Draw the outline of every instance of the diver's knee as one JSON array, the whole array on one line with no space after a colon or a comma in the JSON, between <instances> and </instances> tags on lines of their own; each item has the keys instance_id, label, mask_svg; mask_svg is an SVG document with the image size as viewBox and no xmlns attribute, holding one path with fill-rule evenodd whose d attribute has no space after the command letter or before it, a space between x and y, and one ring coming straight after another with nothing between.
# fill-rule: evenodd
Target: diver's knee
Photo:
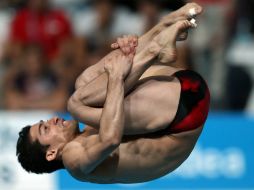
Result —
<instances>
[{"instance_id":1,"label":"diver's knee","mask_svg":"<svg viewBox=\"0 0 254 190\"><path fill-rule=\"evenodd\" d=\"M79 106L81 103L80 99L77 95L77 94L74 93L69 99L67 103L67 108L68 112L72 113L76 110L77 106Z\"/></svg>"}]
</instances>

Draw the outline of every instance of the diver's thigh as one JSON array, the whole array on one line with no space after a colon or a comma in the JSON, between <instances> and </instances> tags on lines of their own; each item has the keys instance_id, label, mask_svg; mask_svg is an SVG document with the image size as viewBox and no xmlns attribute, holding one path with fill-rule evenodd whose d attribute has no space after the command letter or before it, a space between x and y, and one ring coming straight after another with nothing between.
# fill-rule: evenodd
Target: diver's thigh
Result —
<instances>
[{"instance_id":1,"label":"diver's thigh","mask_svg":"<svg viewBox=\"0 0 254 190\"><path fill-rule=\"evenodd\" d=\"M140 81L138 86L125 98L125 121L126 125L125 130L125 134L142 134L154 132L166 128L173 120L175 116L177 111L181 88L180 83L176 78L165 76L157 76L144 79Z\"/></svg>"}]
</instances>

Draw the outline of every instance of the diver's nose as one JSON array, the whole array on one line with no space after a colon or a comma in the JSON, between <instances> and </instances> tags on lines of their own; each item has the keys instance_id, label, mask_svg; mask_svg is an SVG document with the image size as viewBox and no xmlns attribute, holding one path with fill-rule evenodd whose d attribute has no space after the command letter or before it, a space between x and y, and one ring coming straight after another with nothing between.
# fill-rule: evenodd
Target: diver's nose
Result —
<instances>
[{"instance_id":1,"label":"diver's nose","mask_svg":"<svg viewBox=\"0 0 254 190\"><path fill-rule=\"evenodd\" d=\"M52 119L54 124L56 125L59 119L58 117L53 117Z\"/></svg>"}]
</instances>

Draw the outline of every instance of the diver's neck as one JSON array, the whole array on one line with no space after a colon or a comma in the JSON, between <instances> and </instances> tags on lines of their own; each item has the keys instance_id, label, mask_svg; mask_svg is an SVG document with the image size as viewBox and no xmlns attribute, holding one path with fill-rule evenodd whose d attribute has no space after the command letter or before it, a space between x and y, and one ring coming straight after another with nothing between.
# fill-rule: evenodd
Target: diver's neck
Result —
<instances>
[{"instance_id":1,"label":"diver's neck","mask_svg":"<svg viewBox=\"0 0 254 190\"><path fill-rule=\"evenodd\" d=\"M82 133L83 133L88 136L96 134L98 134L99 131L97 131L99 130L90 126L86 126Z\"/></svg>"}]
</instances>

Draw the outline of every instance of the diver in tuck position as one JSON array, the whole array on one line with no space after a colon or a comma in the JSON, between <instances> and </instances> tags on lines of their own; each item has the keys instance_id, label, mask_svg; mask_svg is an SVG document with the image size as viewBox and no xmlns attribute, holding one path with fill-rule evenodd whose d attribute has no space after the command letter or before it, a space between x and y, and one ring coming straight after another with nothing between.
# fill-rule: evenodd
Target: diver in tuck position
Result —
<instances>
[{"instance_id":1,"label":"diver in tuck position","mask_svg":"<svg viewBox=\"0 0 254 190\"><path fill-rule=\"evenodd\" d=\"M81 181L87 181L97 183L133 183L149 181L160 177L176 169L191 153L201 132L208 113L210 96L208 88L202 77L193 71L166 66L159 63L173 63L176 59L176 40L185 40L187 30L196 26L190 19L202 12L202 8L194 3L190 3L163 18L155 27L138 39L133 36L126 36L118 38L117 42L112 44L113 51L98 63L84 71L76 81L76 90L68 102L68 109L76 120L65 120L55 117L47 121L41 121L31 126L24 127L21 131L17 144L17 157L23 168L30 172L39 173L48 173L60 169L65 169L75 178ZM89 125L83 131L79 130L78 121Z\"/></svg>"}]
</instances>

